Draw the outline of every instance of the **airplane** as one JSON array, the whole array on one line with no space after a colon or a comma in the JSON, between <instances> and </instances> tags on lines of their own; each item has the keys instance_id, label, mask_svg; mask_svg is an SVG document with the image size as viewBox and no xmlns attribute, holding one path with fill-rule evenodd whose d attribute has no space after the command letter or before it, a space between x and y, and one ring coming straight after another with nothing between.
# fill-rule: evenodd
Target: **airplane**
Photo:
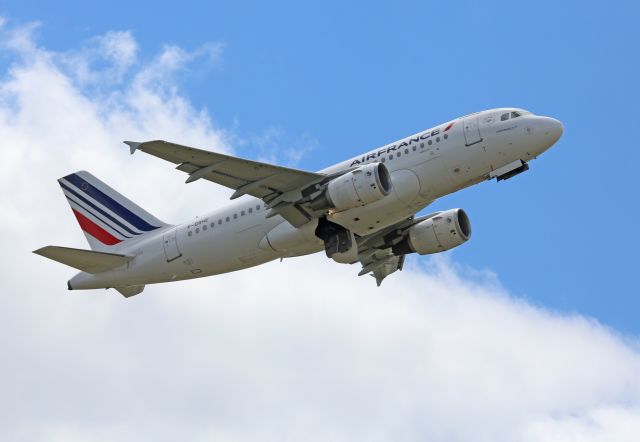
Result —
<instances>
[{"instance_id":1,"label":"airplane","mask_svg":"<svg viewBox=\"0 0 640 442\"><path fill-rule=\"evenodd\" d=\"M317 172L299 170L184 146L161 140L142 142L125 141L132 154L140 151L175 164L177 169L188 174L187 183L204 179L233 189L232 204L174 226L161 221L86 171L72 173L57 180L92 250L53 246L40 247L35 253L80 270L67 284L69 290L114 288L126 298L141 293L145 285L197 278L240 270L275 260L325 251L327 257L341 264L361 264L359 275L371 274L379 287L385 277L403 268L406 254L434 254L459 246L471 237L471 224L465 210L458 208L417 216L420 211L441 197L486 180L507 180L529 169L529 161L536 158L557 142L563 133L561 121L516 108L498 108L468 114L357 156Z\"/></svg>"}]
</instances>

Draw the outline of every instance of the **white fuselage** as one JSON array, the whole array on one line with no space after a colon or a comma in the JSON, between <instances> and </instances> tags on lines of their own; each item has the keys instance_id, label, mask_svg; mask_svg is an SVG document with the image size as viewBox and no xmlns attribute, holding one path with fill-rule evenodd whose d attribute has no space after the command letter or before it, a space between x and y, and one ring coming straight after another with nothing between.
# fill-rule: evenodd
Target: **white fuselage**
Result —
<instances>
[{"instance_id":1,"label":"white fuselage","mask_svg":"<svg viewBox=\"0 0 640 442\"><path fill-rule=\"evenodd\" d=\"M384 162L391 175L393 189L390 194L371 204L336 213L330 212L326 218L362 236L376 232L408 217L423 209L435 199L490 178L491 172L519 160L526 162L537 157L555 143L562 133L562 125L552 118L537 116L517 109L493 109L459 118L371 151L325 169L321 173L331 173L372 162ZM73 289L87 289L156 283L194 278L230 272L258 265L278 258L303 255L323 250L323 241L314 235L317 219L297 229L279 216L266 218L267 209L261 200L246 196L231 204L176 226L164 228L123 244L114 252L136 256L124 266L99 274L80 273L68 282ZM520 116L502 121L501 116L517 110Z\"/></svg>"}]
</instances>

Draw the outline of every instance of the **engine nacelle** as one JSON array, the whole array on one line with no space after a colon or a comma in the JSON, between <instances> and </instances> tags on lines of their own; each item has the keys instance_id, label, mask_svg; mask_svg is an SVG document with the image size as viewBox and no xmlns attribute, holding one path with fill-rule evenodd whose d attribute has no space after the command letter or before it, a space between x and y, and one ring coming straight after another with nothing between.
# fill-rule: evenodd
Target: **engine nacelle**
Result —
<instances>
[{"instance_id":1,"label":"engine nacelle","mask_svg":"<svg viewBox=\"0 0 640 442\"><path fill-rule=\"evenodd\" d=\"M383 163L370 163L342 175L329 182L321 196L310 203L310 206L315 210L322 210L333 209L337 211L341 211L368 204L379 200L390 193L392 186L390 175L386 167Z\"/></svg>"},{"instance_id":2,"label":"engine nacelle","mask_svg":"<svg viewBox=\"0 0 640 442\"><path fill-rule=\"evenodd\" d=\"M451 249L465 242L470 238L471 232L471 226L467 214L461 209L450 209L424 221L418 223L409 228L408 233L401 242L393 246L392 250L395 255L402 255L415 252L421 255L437 253Z\"/></svg>"}]
</instances>

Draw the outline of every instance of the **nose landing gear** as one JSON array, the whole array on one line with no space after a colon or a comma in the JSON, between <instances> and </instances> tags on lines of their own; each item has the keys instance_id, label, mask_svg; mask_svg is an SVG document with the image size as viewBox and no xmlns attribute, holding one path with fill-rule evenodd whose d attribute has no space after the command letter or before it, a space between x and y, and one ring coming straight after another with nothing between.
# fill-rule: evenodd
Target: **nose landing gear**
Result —
<instances>
[{"instance_id":1,"label":"nose landing gear","mask_svg":"<svg viewBox=\"0 0 640 442\"><path fill-rule=\"evenodd\" d=\"M506 180L528 170L529 170L529 164L521 160L517 160L513 162L497 169L491 172L489 175L490 178L496 178L497 181Z\"/></svg>"}]
</instances>

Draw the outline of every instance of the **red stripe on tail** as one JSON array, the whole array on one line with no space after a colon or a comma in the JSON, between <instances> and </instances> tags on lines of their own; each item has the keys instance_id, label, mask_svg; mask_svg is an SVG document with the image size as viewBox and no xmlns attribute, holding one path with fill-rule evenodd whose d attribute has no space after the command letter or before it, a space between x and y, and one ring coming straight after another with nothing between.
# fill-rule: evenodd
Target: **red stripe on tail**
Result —
<instances>
[{"instance_id":1,"label":"red stripe on tail","mask_svg":"<svg viewBox=\"0 0 640 442\"><path fill-rule=\"evenodd\" d=\"M119 243L123 241L115 237L85 216L76 210L72 209L74 214L77 219L79 224L83 231L89 234L101 242L106 245L114 245Z\"/></svg>"}]
</instances>

